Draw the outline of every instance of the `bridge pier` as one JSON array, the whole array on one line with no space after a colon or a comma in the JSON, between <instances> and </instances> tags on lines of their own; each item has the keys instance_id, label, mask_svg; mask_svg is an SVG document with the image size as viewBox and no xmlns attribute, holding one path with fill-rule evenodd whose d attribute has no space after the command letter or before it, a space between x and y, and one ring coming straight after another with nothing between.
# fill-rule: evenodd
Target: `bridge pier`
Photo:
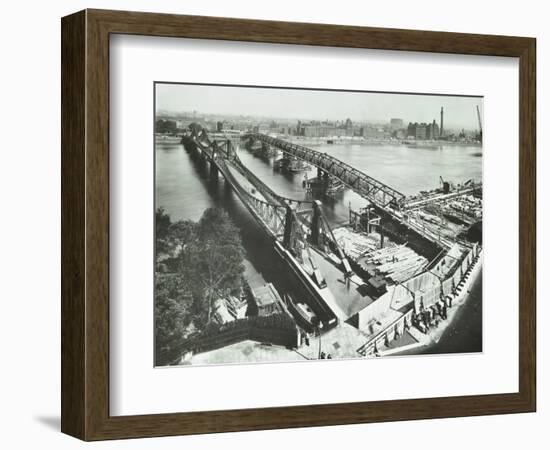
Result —
<instances>
[{"instance_id":1,"label":"bridge pier","mask_svg":"<svg viewBox=\"0 0 550 450\"><path fill-rule=\"evenodd\" d=\"M214 140L214 144L212 146L212 153L211 158L209 162L210 166L210 178L213 182L218 180L218 176L219 170L215 160L218 152L218 145Z\"/></svg>"},{"instance_id":2,"label":"bridge pier","mask_svg":"<svg viewBox=\"0 0 550 450\"><path fill-rule=\"evenodd\" d=\"M284 229L283 246L287 249L293 249L294 247L295 234L294 229L295 224L294 223L294 218L295 216L293 207L289 205L286 205L286 209Z\"/></svg>"},{"instance_id":3,"label":"bridge pier","mask_svg":"<svg viewBox=\"0 0 550 450\"><path fill-rule=\"evenodd\" d=\"M311 240L313 244L318 246L322 244L321 239L322 241L322 234L320 229L321 223L321 203L318 199L313 202L313 214L311 224Z\"/></svg>"},{"instance_id":4,"label":"bridge pier","mask_svg":"<svg viewBox=\"0 0 550 450\"><path fill-rule=\"evenodd\" d=\"M318 167L317 170L317 180L320 181L325 189L328 187L330 182L329 173L322 169Z\"/></svg>"},{"instance_id":5,"label":"bridge pier","mask_svg":"<svg viewBox=\"0 0 550 450\"><path fill-rule=\"evenodd\" d=\"M202 150L201 149L197 147L197 152L193 154L193 158L196 162L198 167L199 167L200 171L204 173L207 169L207 163Z\"/></svg>"},{"instance_id":6,"label":"bridge pier","mask_svg":"<svg viewBox=\"0 0 550 450\"><path fill-rule=\"evenodd\" d=\"M234 148L232 141L229 139L227 139L226 142L226 154L229 159L232 159L232 157L235 151Z\"/></svg>"},{"instance_id":7,"label":"bridge pier","mask_svg":"<svg viewBox=\"0 0 550 450\"><path fill-rule=\"evenodd\" d=\"M218 176L219 170L217 166L214 161L211 161L210 164L210 179L214 181L216 181L218 180Z\"/></svg>"},{"instance_id":8,"label":"bridge pier","mask_svg":"<svg viewBox=\"0 0 550 450\"><path fill-rule=\"evenodd\" d=\"M330 180L328 172L323 172L322 177L323 184L326 189L329 186Z\"/></svg>"},{"instance_id":9,"label":"bridge pier","mask_svg":"<svg viewBox=\"0 0 550 450\"><path fill-rule=\"evenodd\" d=\"M249 151L254 143L254 139L251 137L249 137L244 140L244 147Z\"/></svg>"}]
</instances>

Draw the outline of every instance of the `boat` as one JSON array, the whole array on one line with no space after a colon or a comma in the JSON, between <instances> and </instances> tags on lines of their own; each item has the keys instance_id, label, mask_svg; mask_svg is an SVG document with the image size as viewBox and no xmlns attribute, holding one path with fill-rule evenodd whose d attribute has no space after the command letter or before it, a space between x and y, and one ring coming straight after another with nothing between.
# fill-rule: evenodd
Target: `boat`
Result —
<instances>
[{"instance_id":1,"label":"boat","mask_svg":"<svg viewBox=\"0 0 550 450\"><path fill-rule=\"evenodd\" d=\"M286 166L285 170L294 173L302 172L310 170L311 168L309 165L302 161L297 159L292 159L294 160L290 160L289 164Z\"/></svg>"},{"instance_id":2,"label":"boat","mask_svg":"<svg viewBox=\"0 0 550 450\"><path fill-rule=\"evenodd\" d=\"M300 302L294 302L292 298L289 294L284 294L284 300L286 304L288 309L294 318L297 324L301 327L310 332L314 330L318 322L318 318L312 310L307 304Z\"/></svg>"},{"instance_id":3,"label":"boat","mask_svg":"<svg viewBox=\"0 0 550 450\"><path fill-rule=\"evenodd\" d=\"M303 161L295 158L291 159L283 157L279 159L274 162L273 167L276 170L280 170L286 172L293 173L297 173L307 171L311 169L311 167Z\"/></svg>"},{"instance_id":4,"label":"boat","mask_svg":"<svg viewBox=\"0 0 550 450\"><path fill-rule=\"evenodd\" d=\"M336 178L330 176L328 180L317 177L308 178L306 173L303 180L302 184L305 189L310 192L319 192L329 196L333 196L340 192L344 190L346 186L342 181Z\"/></svg>"},{"instance_id":5,"label":"boat","mask_svg":"<svg viewBox=\"0 0 550 450\"><path fill-rule=\"evenodd\" d=\"M286 160L283 158L276 160L273 164L273 168L276 170L283 170L284 166L287 164L287 160Z\"/></svg>"},{"instance_id":6,"label":"boat","mask_svg":"<svg viewBox=\"0 0 550 450\"><path fill-rule=\"evenodd\" d=\"M259 141L255 142L251 145L248 148L250 152L256 155L260 153L262 150L262 146L261 142L257 142Z\"/></svg>"},{"instance_id":7,"label":"boat","mask_svg":"<svg viewBox=\"0 0 550 450\"><path fill-rule=\"evenodd\" d=\"M340 180L336 179L331 179L331 180L328 187L327 186L326 194L329 195L334 195L339 192L344 191L345 187L344 183Z\"/></svg>"}]
</instances>

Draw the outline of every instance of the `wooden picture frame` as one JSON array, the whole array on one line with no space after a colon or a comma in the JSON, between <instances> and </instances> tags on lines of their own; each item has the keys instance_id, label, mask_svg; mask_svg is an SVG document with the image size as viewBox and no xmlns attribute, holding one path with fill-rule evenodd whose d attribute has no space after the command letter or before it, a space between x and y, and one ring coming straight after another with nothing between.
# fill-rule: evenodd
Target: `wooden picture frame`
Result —
<instances>
[{"instance_id":1,"label":"wooden picture frame","mask_svg":"<svg viewBox=\"0 0 550 450\"><path fill-rule=\"evenodd\" d=\"M86 440L114 439L360 423L525 412L535 411L536 405L536 122L535 113L536 41L532 38L344 26L99 10L86 10L62 18L62 317L62 432ZM109 416L109 36L116 33L151 36L176 37L408 51L515 57L519 58L519 164L520 168L519 211L519 392L503 394L296 406L253 409L132 416Z\"/></svg>"}]
</instances>

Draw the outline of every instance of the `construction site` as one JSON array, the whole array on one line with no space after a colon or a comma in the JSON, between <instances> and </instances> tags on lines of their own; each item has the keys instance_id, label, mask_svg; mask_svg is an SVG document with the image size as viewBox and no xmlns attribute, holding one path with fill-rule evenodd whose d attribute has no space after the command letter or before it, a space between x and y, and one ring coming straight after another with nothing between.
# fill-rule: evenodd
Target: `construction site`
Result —
<instances>
[{"instance_id":1,"label":"construction site","mask_svg":"<svg viewBox=\"0 0 550 450\"><path fill-rule=\"evenodd\" d=\"M187 353L180 363L193 364L230 363L244 361L255 362L388 356L435 343L467 296L470 285L481 271L482 243L482 185L472 178L456 184L439 176L439 184L432 189L406 196L332 158L329 164L323 161L331 156L266 135L252 134L244 137L244 149L273 167L274 172L285 171L290 175L317 167L317 177L304 176L302 186L306 199L316 191L332 196L336 192L351 190L363 196L365 206L355 209L349 206L347 223L332 227L324 218L322 202L318 200L295 201L283 198L266 185L245 166L227 141L227 152L223 159L215 156L223 151L220 145L211 143L211 170L220 171L261 225L275 237L275 247L281 258L292 270L297 281L307 287L300 295L267 282L249 289L247 299L221 298L217 303L216 317L223 333L238 337L211 341L200 351ZM233 323L244 323L253 319L264 328L235 332ZM277 319L274 323L284 323L284 337L277 329L265 328L265 318ZM186 141L188 147L199 144L206 148L207 138L204 131L200 138ZM362 188L361 177L366 177Z\"/></svg>"},{"instance_id":2,"label":"construction site","mask_svg":"<svg viewBox=\"0 0 550 450\"><path fill-rule=\"evenodd\" d=\"M407 198L399 214L394 216L381 211L371 205L358 211L350 210L349 224L333 230L334 234L355 272L366 285L366 291L372 302L347 322L365 333L368 341L357 350L363 356L380 356L398 353L403 350L427 345L433 341L434 329L444 325L455 312L450 310L464 301L471 283L481 270L481 258L482 185L471 180L455 185L442 179L439 187Z\"/></svg>"}]
</instances>

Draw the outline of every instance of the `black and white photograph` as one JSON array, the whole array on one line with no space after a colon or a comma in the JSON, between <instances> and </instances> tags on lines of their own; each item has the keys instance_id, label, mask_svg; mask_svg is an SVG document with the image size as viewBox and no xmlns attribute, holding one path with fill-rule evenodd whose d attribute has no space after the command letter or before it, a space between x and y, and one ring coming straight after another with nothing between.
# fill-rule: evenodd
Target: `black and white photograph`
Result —
<instances>
[{"instance_id":1,"label":"black and white photograph","mask_svg":"<svg viewBox=\"0 0 550 450\"><path fill-rule=\"evenodd\" d=\"M72 2L7 2L0 17L3 47L2 94L3 155L2 290L3 421L0 448L78 450L93 442L103 450L282 450L314 446L316 450L332 450L340 446L417 450L433 444L452 450L483 448L503 450L538 449L548 438L550 391L543 384L550 376L549 286L544 275L550 272L550 176L550 126L550 83L539 82L550 77L550 29L544 3L528 0L513 8L471 0L447 8L440 0L376 2L323 2L219 0L142 2L89 0Z\"/></svg>"},{"instance_id":2,"label":"black and white photograph","mask_svg":"<svg viewBox=\"0 0 550 450\"><path fill-rule=\"evenodd\" d=\"M483 97L478 96L380 92L158 82L154 83L155 238L155 290L154 305L155 366L174 366L267 363L482 352Z\"/></svg>"}]
</instances>

